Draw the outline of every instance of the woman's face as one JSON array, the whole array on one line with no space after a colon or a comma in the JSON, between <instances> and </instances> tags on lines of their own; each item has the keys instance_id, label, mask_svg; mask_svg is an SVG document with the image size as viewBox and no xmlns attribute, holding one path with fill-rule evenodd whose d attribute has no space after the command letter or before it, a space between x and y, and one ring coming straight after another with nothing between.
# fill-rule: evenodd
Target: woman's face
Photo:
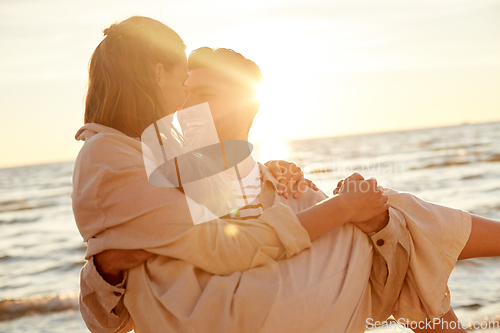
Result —
<instances>
[{"instance_id":1,"label":"woman's face","mask_svg":"<svg viewBox=\"0 0 500 333\"><path fill-rule=\"evenodd\" d=\"M184 84L188 77L187 64L187 60L185 56L182 61L178 65L166 70L163 66L159 66L158 75L159 86L163 96L168 114L171 114L180 109L184 102L186 96L184 89L185 85Z\"/></svg>"}]
</instances>

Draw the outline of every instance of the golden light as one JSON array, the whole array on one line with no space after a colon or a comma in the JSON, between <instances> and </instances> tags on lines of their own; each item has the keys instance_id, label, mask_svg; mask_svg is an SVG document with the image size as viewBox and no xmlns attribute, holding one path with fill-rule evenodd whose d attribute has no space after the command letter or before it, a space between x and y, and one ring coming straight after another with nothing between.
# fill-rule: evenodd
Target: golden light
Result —
<instances>
[{"instance_id":1,"label":"golden light","mask_svg":"<svg viewBox=\"0 0 500 333\"><path fill-rule=\"evenodd\" d=\"M227 236L231 236L232 237L236 236L239 232L239 231L237 226L232 224L227 224L229 225L225 226L224 231Z\"/></svg>"},{"instance_id":2,"label":"golden light","mask_svg":"<svg viewBox=\"0 0 500 333\"><path fill-rule=\"evenodd\" d=\"M259 161L264 162L271 160L285 160L289 159L290 155L289 147L285 141L278 139L269 139L262 143L256 150L255 158Z\"/></svg>"}]
</instances>

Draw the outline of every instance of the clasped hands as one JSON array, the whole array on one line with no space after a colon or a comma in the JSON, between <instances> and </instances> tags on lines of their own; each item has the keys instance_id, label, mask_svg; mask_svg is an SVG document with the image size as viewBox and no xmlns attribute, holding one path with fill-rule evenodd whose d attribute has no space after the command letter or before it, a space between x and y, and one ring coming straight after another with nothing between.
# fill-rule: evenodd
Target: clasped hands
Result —
<instances>
[{"instance_id":1,"label":"clasped hands","mask_svg":"<svg viewBox=\"0 0 500 333\"><path fill-rule=\"evenodd\" d=\"M343 197L345 205L350 213L349 221L364 232L368 234L373 232L377 232L384 228L389 223L389 208L388 197L383 194L383 187L378 186L376 178L365 179L359 173L355 173L337 183L337 188L333 191L333 195Z\"/></svg>"}]
</instances>

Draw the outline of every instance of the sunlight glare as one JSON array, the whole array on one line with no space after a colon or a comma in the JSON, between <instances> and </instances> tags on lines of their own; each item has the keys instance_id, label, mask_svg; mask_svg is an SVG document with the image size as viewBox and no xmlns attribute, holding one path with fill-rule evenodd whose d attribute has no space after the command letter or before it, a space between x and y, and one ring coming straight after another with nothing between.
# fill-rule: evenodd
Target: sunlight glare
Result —
<instances>
[{"instance_id":1,"label":"sunlight glare","mask_svg":"<svg viewBox=\"0 0 500 333\"><path fill-rule=\"evenodd\" d=\"M290 156L289 148L286 142L281 140L276 139L274 140L267 140L261 143L256 150L256 159L262 163L266 162L270 160L287 160Z\"/></svg>"},{"instance_id":2,"label":"sunlight glare","mask_svg":"<svg viewBox=\"0 0 500 333\"><path fill-rule=\"evenodd\" d=\"M239 231L237 226L232 224L228 224L224 229L225 232L227 236L232 236L232 237L236 236L239 232Z\"/></svg>"}]
</instances>

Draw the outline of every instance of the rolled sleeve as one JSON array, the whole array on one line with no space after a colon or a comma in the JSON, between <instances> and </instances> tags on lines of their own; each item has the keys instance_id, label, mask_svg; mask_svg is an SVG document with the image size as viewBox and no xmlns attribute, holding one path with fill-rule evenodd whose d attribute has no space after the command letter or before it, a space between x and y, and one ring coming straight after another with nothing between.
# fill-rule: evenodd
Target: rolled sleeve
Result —
<instances>
[{"instance_id":1,"label":"rolled sleeve","mask_svg":"<svg viewBox=\"0 0 500 333\"><path fill-rule=\"evenodd\" d=\"M402 318L417 321L441 317L450 310L450 293L447 284L450 275L455 263L467 240L471 230L471 218L468 212L427 202L409 193L400 192L390 189L386 192L390 203L390 223L378 233L370 235L374 245L374 262L371 280L372 284L374 318L377 314L381 316L384 321L388 310L392 306L392 315L397 319ZM383 271L382 265L386 265L386 281L381 280L380 276Z\"/></svg>"},{"instance_id":2,"label":"rolled sleeve","mask_svg":"<svg viewBox=\"0 0 500 333\"><path fill-rule=\"evenodd\" d=\"M286 259L298 253L311 246L311 241L309 235L306 230L301 224L296 215L291 208L281 203L277 203L265 211L261 218L266 223L274 229L284 248Z\"/></svg>"},{"instance_id":3,"label":"rolled sleeve","mask_svg":"<svg viewBox=\"0 0 500 333\"><path fill-rule=\"evenodd\" d=\"M369 234L375 249L388 263L394 261L394 256L396 252L397 246L399 243L405 249L408 254L410 250L407 233L405 226L396 218L394 209L389 209L389 222L384 228L377 232Z\"/></svg>"},{"instance_id":4,"label":"rolled sleeve","mask_svg":"<svg viewBox=\"0 0 500 333\"><path fill-rule=\"evenodd\" d=\"M121 283L115 286L108 284L100 275L97 271L93 261L93 257L91 257L81 270L80 279L81 292L79 299L79 304L82 317L91 332L126 332L132 329L130 322L130 316L123 304L123 294L124 296L127 277L127 272L125 272L124 279Z\"/></svg>"},{"instance_id":5,"label":"rolled sleeve","mask_svg":"<svg viewBox=\"0 0 500 333\"><path fill-rule=\"evenodd\" d=\"M374 251L370 279L372 294L372 319L382 321L387 319L391 314L398 297L406 276L406 271L408 267L409 263L410 250L409 245L409 235L403 220L398 212L391 208L389 210L389 223L380 231L368 234L373 244Z\"/></svg>"}]
</instances>

